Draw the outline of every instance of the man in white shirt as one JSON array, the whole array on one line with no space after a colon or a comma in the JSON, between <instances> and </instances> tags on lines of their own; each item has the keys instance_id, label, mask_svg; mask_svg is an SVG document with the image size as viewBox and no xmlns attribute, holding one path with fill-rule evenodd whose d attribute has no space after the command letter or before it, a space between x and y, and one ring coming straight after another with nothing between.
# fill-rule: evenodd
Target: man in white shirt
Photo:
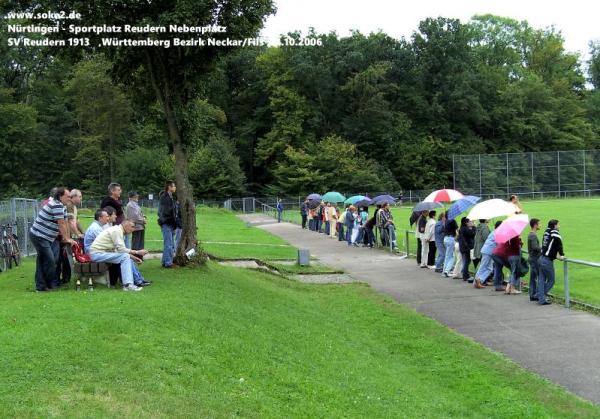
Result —
<instances>
[{"instance_id":1,"label":"man in white shirt","mask_svg":"<svg viewBox=\"0 0 600 419\"><path fill-rule=\"evenodd\" d=\"M130 234L134 228L134 223L129 220L125 220L122 224L107 228L98 235L90 247L90 255L93 262L106 262L120 265L122 283L124 291L139 291L143 288L136 286L133 282L132 259L136 261L142 261L139 258L147 254L146 249L136 250L132 250L126 247L124 243L124 234Z\"/></svg>"}]
</instances>

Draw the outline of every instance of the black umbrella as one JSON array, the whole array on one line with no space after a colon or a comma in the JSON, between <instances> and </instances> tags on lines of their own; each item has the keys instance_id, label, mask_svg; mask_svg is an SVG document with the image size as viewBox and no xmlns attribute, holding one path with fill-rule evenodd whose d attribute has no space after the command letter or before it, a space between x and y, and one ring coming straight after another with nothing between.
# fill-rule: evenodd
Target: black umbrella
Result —
<instances>
[{"instance_id":1,"label":"black umbrella","mask_svg":"<svg viewBox=\"0 0 600 419\"><path fill-rule=\"evenodd\" d=\"M309 209L313 209L317 208L320 204L320 200L309 200L307 205Z\"/></svg>"},{"instance_id":2,"label":"black umbrella","mask_svg":"<svg viewBox=\"0 0 600 419\"><path fill-rule=\"evenodd\" d=\"M420 216L420 213L416 212L413 212L410 217L409 220L410 226L411 226L417 221Z\"/></svg>"},{"instance_id":3,"label":"black umbrella","mask_svg":"<svg viewBox=\"0 0 600 419\"><path fill-rule=\"evenodd\" d=\"M419 213L424 211L428 211L445 206L442 203L438 202L418 202L413 209L413 213Z\"/></svg>"},{"instance_id":4,"label":"black umbrella","mask_svg":"<svg viewBox=\"0 0 600 419\"><path fill-rule=\"evenodd\" d=\"M392 196L388 195L380 195L372 199L374 205L382 205L385 203L393 204L397 201Z\"/></svg>"}]
</instances>

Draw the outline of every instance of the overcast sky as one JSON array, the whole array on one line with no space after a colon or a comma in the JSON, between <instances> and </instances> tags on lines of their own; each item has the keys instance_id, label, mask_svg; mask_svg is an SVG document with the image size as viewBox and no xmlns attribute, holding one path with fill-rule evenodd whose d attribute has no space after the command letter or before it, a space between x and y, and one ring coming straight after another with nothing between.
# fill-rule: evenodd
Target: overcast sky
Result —
<instances>
[{"instance_id":1,"label":"overcast sky","mask_svg":"<svg viewBox=\"0 0 600 419\"><path fill-rule=\"evenodd\" d=\"M398 39L403 36L408 39L417 28L419 22L427 17L444 17L457 18L466 23L473 15L490 13L520 20L527 20L534 28L545 28L553 25L562 32L567 50L587 55L589 40L600 40L600 0L561 0L423 0L412 1L392 0L275 0L278 10L276 14L268 19L262 33L271 45L278 45L280 34L295 30L301 30L304 35L312 25L320 34L334 30L341 36L348 36L351 29L357 29L366 34L380 30Z\"/></svg>"}]
</instances>

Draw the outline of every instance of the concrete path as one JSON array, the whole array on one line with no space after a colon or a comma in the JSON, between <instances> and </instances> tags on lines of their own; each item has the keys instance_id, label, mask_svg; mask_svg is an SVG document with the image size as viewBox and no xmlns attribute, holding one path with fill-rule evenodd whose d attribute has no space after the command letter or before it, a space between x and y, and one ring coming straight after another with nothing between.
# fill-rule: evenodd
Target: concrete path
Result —
<instances>
[{"instance_id":1,"label":"concrete path","mask_svg":"<svg viewBox=\"0 0 600 419\"><path fill-rule=\"evenodd\" d=\"M354 278L369 283L374 289L387 294L400 303L405 304L496 351L501 352L522 366L543 376L584 398L600 404L600 317L582 312L570 310L558 305L540 306L529 301L528 295L506 295L489 288L478 290L461 280L443 279L441 275L427 269L418 268L415 259L404 259L379 250L349 247L344 243L287 223L278 223L262 215L253 214L241 216L244 220L279 236L298 248L306 248L323 263L331 267L343 269Z\"/></svg>"}]
</instances>

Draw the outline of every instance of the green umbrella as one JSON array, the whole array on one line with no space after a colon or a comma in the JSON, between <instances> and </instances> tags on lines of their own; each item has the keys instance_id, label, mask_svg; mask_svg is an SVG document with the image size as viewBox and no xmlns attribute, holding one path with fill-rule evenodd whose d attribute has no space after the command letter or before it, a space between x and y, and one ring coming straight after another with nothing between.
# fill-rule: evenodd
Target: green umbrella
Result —
<instances>
[{"instance_id":1,"label":"green umbrella","mask_svg":"<svg viewBox=\"0 0 600 419\"><path fill-rule=\"evenodd\" d=\"M354 205L357 202L362 200L366 198L366 197L361 195L358 195L350 197L343 202L346 204L350 204Z\"/></svg>"},{"instance_id":2,"label":"green umbrella","mask_svg":"<svg viewBox=\"0 0 600 419\"><path fill-rule=\"evenodd\" d=\"M322 196L322 201L327 202L336 203L340 202L344 202L346 198L341 194L339 192L331 191L326 193L326 194Z\"/></svg>"}]
</instances>

